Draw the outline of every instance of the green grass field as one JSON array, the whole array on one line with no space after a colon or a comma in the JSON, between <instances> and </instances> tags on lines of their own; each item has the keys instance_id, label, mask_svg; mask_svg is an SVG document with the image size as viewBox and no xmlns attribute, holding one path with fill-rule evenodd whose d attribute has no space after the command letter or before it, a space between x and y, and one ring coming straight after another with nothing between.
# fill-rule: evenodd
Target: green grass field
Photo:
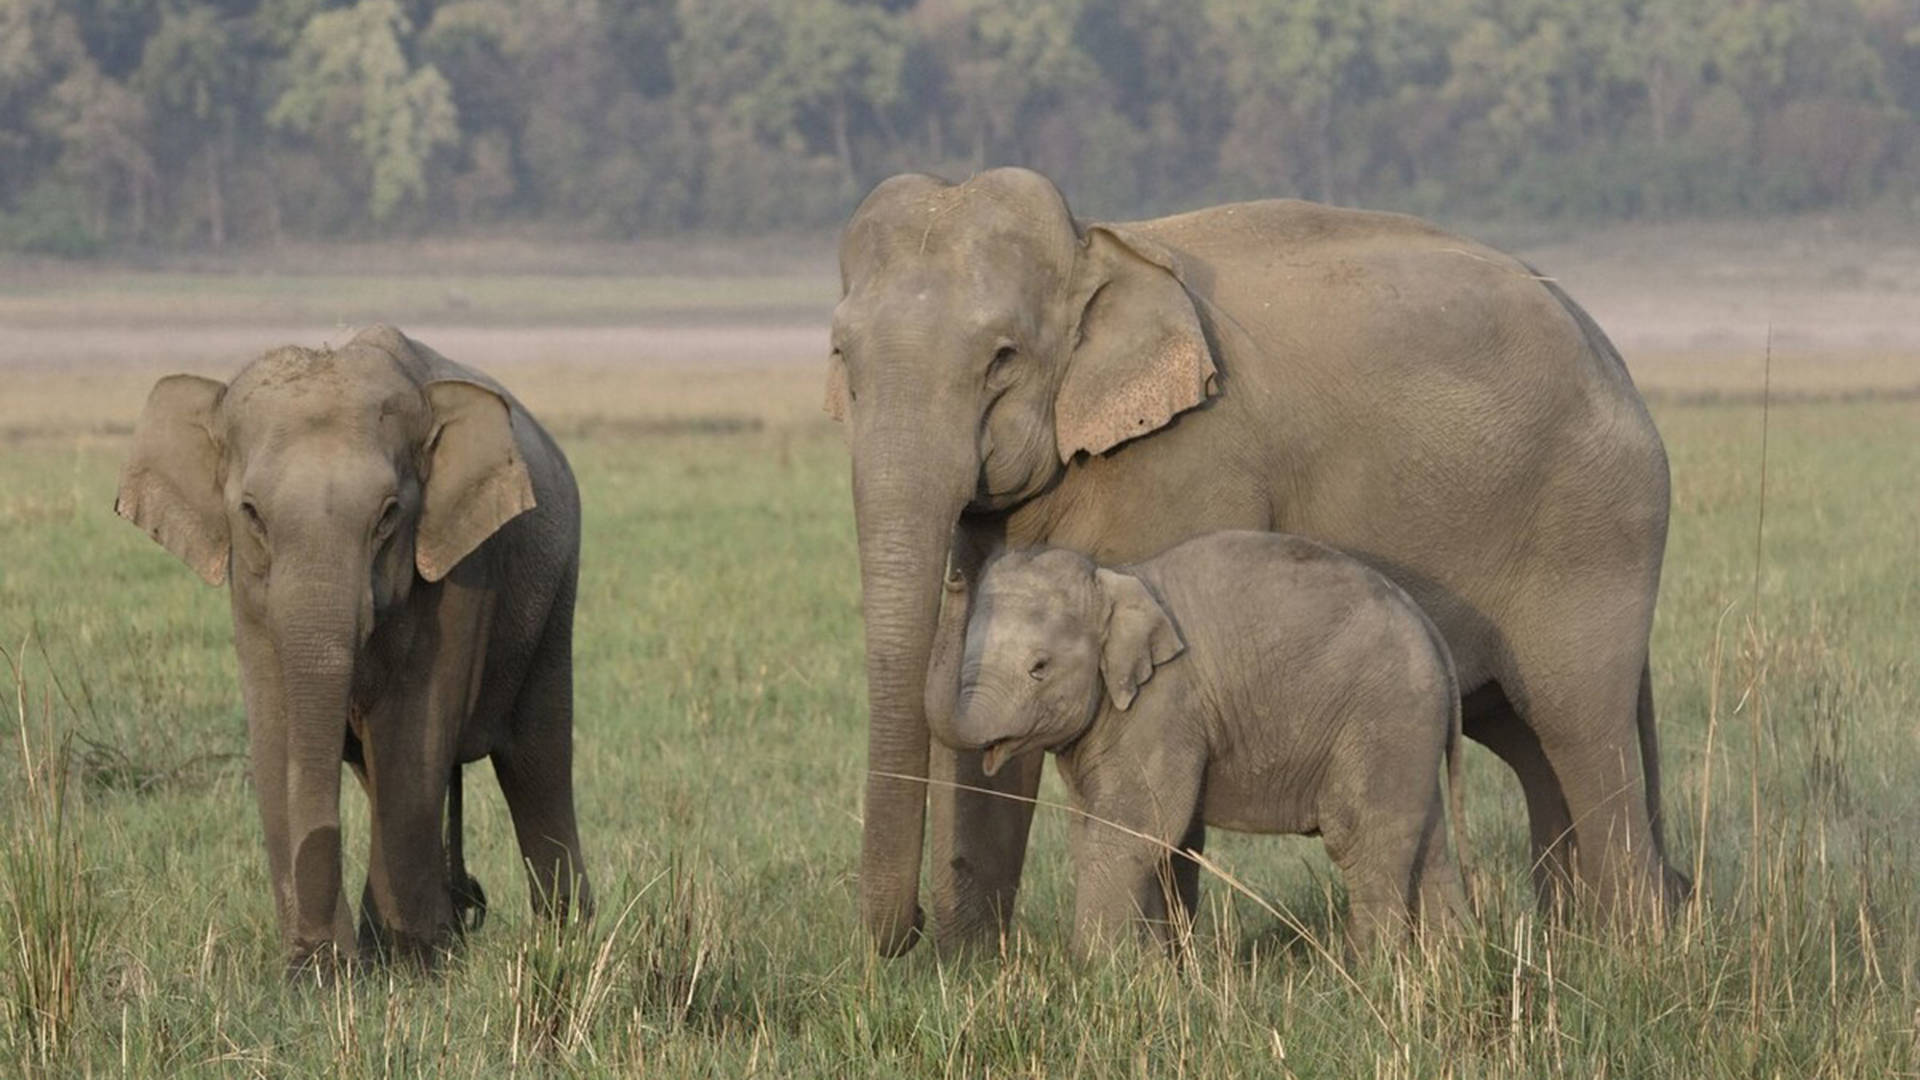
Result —
<instances>
[{"instance_id":1,"label":"green grass field","mask_svg":"<svg viewBox=\"0 0 1920 1080\"><path fill-rule=\"evenodd\" d=\"M1075 966L1064 946L1069 885L1062 812L1042 809L1018 926L1004 957L941 965L926 947L897 963L874 960L853 919L865 719L855 549L842 440L817 411L816 366L785 356L765 371L723 377L599 368L499 370L559 432L578 474L587 510L576 669L580 811L602 909L593 926L560 935L531 921L503 804L483 765L469 773L469 860L494 899L492 919L440 976L393 971L325 989L284 984L243 752L244 734L225 600L111 511L115 472L146 370L99 382L42 375L27 420L0 406L14 436L0 441L0 682L11 750L0 764L7 838L0 864L0 1059L49 1075L400 1075L921 1076L1920 1077L1920 409L1912 397L1779 404L1769 414L1764 533L1757 544L1762 410L1744 399L1656 404L1674 466L1674 518L1654 649L1672 845L1700 878L1700 900L1657 939L1616 940L1533 916L1518 784L1477 747L1468 759L1466 856L1484 919L1457 950L1352 968L1335 961L1340 889L1313 841L1220 836L1209 851L1252 895L1211 879L1192 964ZM348 859L364 858L364 799L348 795Z\"/></svg>"}]
</instances>

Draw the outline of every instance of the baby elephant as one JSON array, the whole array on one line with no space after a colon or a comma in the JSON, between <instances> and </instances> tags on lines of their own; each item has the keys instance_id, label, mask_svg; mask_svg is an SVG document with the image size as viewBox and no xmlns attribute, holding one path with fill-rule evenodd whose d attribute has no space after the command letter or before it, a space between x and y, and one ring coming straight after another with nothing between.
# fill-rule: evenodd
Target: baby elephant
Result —
<instances>
[{"instance_id":1,"label":"baby elephant","mask_svg":"<svg viewBox=\"0 0 1920 1080\"><path fill-rule=\"evenodd\" d=\"M1464 889L1448 848L1440 775L1443 761L1457 793L1458 694L1449 656L1436 630L1408 596L1386 578L1347 556L1300 537L1260 532L1219 532L1193 539L1133 566L1109 570L1068 549L1038 548L1004 554L985 571L960 650L952 622L935 656L961 665L949 736L958 749L982 749L988 775L1023 751L1053 750L1079 810L1069 835L1077 875L1075 943L1084 951L1143 917L1162 941L1170 941L1169 896L1191 914L1197 899L1197 864L1167 855L1166 844L1198 851L1206 824L1246 832L1320 834L1348 884L1352 909L1348 937L1357 950L1403 942L1416 918L1447 927L1465 915Z\"/></svg>"},{"instance_id":2,"label":"baby elephant","mask_svg":"<svg viewBox=\"0 0 1920 1080\"><path fill-rule=\"evenodd\" d=\"M149 397L121 476L116 509L214 585L229 584L251 769L282 940L291 971L364 954L435 958L485 906L461 856L460 763L490 757L511 814L538 908L556 915L591 910L572 788L572 622L578 567L580 508L574 479L560 448L503 386L388 327L373 327L335 350L277 349L247 365L228 383L185 374L162 378ZM340 781L344 758L370 798L371 840L359 931L353 928L342 876Z\"/></svg>"}]
</instances>

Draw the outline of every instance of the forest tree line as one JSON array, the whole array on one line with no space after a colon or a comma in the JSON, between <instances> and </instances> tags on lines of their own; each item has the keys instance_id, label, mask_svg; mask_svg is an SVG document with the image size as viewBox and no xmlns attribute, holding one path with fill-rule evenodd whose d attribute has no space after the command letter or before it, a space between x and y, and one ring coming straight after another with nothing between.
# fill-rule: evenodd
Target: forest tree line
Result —
<instances>
[{"instance_id":1,"label":"forest tree line","mask_svg":"<svg viewBox=\"0 0 1920 1080\"><path fill-rule=\"evenodd\" d=\"M1879 205L1920 213L1920 0L0 0L0 247L78 254L108 246L217 247L300 238L416 234L509 226L597 237L832 226L882 176L913 168L956 177L994 164L1025 163L1056 178L1079 212L1116 217L1244 197L1287 195L1456 216L1627 218L1746 214Z\"/></svg>"}]
</instances>

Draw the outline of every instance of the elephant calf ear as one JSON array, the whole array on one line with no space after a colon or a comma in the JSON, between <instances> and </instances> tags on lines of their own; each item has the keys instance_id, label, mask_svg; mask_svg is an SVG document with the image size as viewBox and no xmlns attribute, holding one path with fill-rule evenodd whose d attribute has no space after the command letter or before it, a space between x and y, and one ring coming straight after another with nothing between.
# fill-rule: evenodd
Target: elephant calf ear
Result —
<instances>
[{"instance_id":1,"label":"elephant calf ear","mask_svg":"<svg viewBox=\"0 0 1920 1080\"><path fill-rule=\"evenodd\" d=\"M428 443L428 465L422 512L416 532L415 553L418 572L426 581L438 581L505 523L536 505L530 476L517 448L507 402L491 389L466 380L446 379L428 383L425 391L434 415L434 429Z\"/></svg>"},{"instance_id":2,"label":"elephant calf ear","mask_svg":"<svg viewBox=\"0 0 1920 1080\"><path fill-rule=\"evenodd\" d=\"M1096 570L1096 580L1110 606L1102 640L1101 670L1110 699L1123 711L1129 708L1141 686L1151 678L1155 667L1176 658L1185 647L1170 617L1143 582L1132 576L1103 568Z\"/></svg>"},{"instance_id":3,"label":"elephant calf ear","mask_svg":"<svg viewBox=\"0 0 1920 1080\"><path fill-rule=\"evenodd\" d=\"M192 569L210 585L221 585L227 579L230 541L220 475L221 452L214 428L215 412L226 389L224 382L178 373L161 379L153 388L135 430L132 452L121 468L115 512L135 524Z\"/></svg>"},{"instance_id":4,"label":"elephant calf ear","mask_svg":"<svg viewBox=\"0 0 1920 1080\"><path fill-rule=\"evenodd\" d=\"M1179 413L1202 403L1212 391L1215 366L1191 298L1174 273L1171 256L1156 245L1098 225L1089 229L1076 274L1075 295L1083 306L1073 348L1055 404L1057 451L1064 464L1081 450L1098 455L1127 440L1163 427Z\"/></svg>"}]
</instances>

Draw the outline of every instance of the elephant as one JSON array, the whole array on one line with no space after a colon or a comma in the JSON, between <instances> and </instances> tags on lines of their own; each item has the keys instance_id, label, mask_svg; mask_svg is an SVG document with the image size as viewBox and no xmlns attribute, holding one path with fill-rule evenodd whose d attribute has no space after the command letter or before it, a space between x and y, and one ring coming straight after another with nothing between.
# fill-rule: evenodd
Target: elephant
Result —
<instances>
[{"instance_id":1,"label":"elephant","mask_svg":"<svg viewBox=\"0 0 1920 1080\"><path fill-rule=\"evenodd\" d=\"M1074 941L1082 956L1126 942L1129 925L1143 925L1169 947L1197 910L1199 864L1174 854L1182 838L1204 825L1244 832L1320 835L1348 885L1350 952L1369 953L1406 942L1413 929L1457 929L1467 919L1465 890L1450 851L1440 767L1445 764L1458 827L1459 697L1450 659L1438 632L1404 591L1358 561L1304 538L1268 532L1226 531L1200 535L1138 564L1109 569L1068 548L1042 547L1006 551L985 566L960 643L938 642L935 655L959 662L959 694L948 725L957 749L980 751L986 776L1027 750L1052 751L1073 798L1070 842L1076 871Z\"/></svg>"},{"instance_id":2,"label":"elephant","mask_svg":"<svg viewBox=\"0 0 1920 1080\"><path fill-rule=\"evenodd\" d=\"M1559 285L1515 259L1411 217L1282 200L1223 205L1144 222L1080 222L1052 181L1030 170L998 167L956 184L922 173L884 179L859 204L839 238L842 296L833 313L824 407L844 425L849 453L868 679L869 749L859 876L860 921L883 955L905 953L925 929L918 891L924 841L931 834L932 933L946 950L991 940L1010 925L1042 762L1032 755L990 779L978 754L935 744L957 688L928 684L942 602L967 605L984 559L1002 547L1052 543L1111 565L1135 562L1196 534L1225 529L1277 530L1310 537L1361 558L1406 590L1438 626L1457 664L1465 731L1512 767L1526 796L1538 896L1555 911L1572 902L1623 929L1643 924L1689 888L1663 853L1648 645L1670 508L1668 464L1660 437L1616 349Z\"/></svg>"},{"instance_id":3,"label":"elephant","mask_svg":"<svg viewBox=\"0 0 1920 1080\"><path fill-rule=\"evenodd\" d=\"M150 393L120 477L116 509L215 587L227 582L247 725L249 769L263 829L279 931L290 973L394 956L431 965L463 930L463 910L484 902L460 861L459 782L461 764L490 757L528 869L536 910L560 918L590 915L592 902L576 824L572 775L572 622L578 574L580 503L570 468L557 444L502 385L382 325L334 349L278 348L249 363L228 383L182 373L161 378ZM371 844L357 935L343 890L339 799L341 760L351 765L370 801ZM452 829L442 838L442 809L451 801Z\"/></svg>"}]
</instances>

